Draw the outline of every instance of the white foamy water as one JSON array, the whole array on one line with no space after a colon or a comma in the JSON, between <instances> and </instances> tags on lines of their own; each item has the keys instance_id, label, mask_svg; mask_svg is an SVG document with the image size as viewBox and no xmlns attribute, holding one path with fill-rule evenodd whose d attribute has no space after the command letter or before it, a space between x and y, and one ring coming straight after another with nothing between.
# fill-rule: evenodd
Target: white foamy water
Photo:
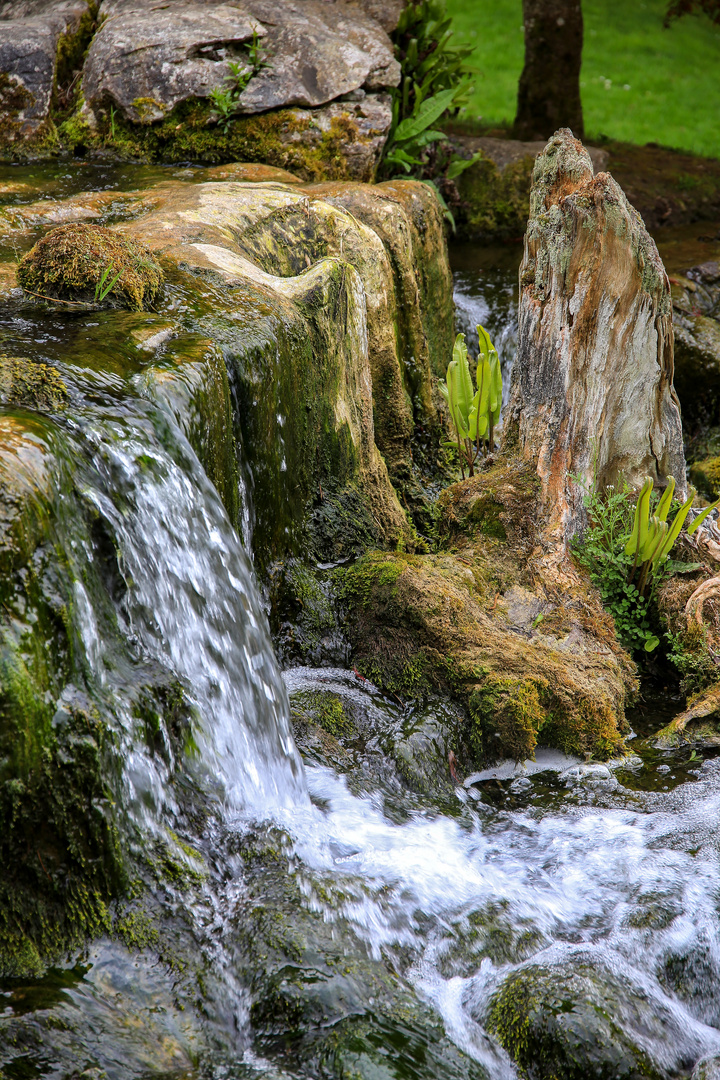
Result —
<instances>
[{"instance_id":1,"label":"white foamy water","mask_svg":"<svg viewBox=\"0 0 720 1080\"><path fill-rule=\"evenodd\" d=\"M95 465L107 480L105 491L89 493L100 511L106 517L119 544L121 569L128 588L124 606L130 628L143 649L176 674L185 687L196 710L198 725L194 735L199 748L198 762L207 781L220 792L231 810L265 814L277 807L301 805L308 801L302 767L291 735L286 691L269 640L267 623L247 555L217 495L182 436L174 431L175 457L154 438L151 427L136 421L134 425L108 422L99 434Z\"/></svg>"},{"instance_id":2,"label":"white foamy water","mask_svg":"<svg viewBox=\"0 0 720 1080\"><path fill-rule=\"evenodd\" d=\"M405 823L395 824L384 814L382 796L355 797L343 779L324 767L307 767L308 787L317 806L281 821L295 837L296 850L304 866L342 884L343 901L336 907L323 906L308 885L308 899L329 918L350 921L376 957L400 945L415 956L412 979L443 1015L449 1035L497 1080L515 1075L513 1064L481 1027L488 1002L508 973L528 963L568 972L583 964L617 981L645 1003L653 1019L632 1037L668 1075L708 1054L720 1052L720 935L717 911L720 877L716 824L720 817L720 763L706 762L700 779L661 796L627 792L614 779L608 783L566 781L573 803L548 810L501 811L467 802L458 818L416 810ZM534 943L519 962L493 964L487 956L461 963L462 974L443 974L469 914L497 911L509 933L531 935ZM677 957L687 973L687 987L680 996L663 975ZM582 806L584 789L589 804L602 788L608 801L616 791L618 807ZM631 798L638 809L626 809Z\"/></svg>"}]
</instances>

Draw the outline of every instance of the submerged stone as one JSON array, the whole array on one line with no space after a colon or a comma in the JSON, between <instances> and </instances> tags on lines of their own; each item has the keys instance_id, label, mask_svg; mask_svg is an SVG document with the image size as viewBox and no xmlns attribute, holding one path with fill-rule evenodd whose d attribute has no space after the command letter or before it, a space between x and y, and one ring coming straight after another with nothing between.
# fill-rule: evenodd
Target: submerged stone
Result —
<instances>
[{"instance_id":1,"label":"submerged stone","mask_svg":"<svg viewBox=\"0 0 720 1080\"><path fill-rule=\"evenodd\" d=\"M525 1074L537 1080L551 1080L555 1077L574 1080L665 1080L669 1064L674 1076L676 1069L688 1066L689 1062L677 1060L678 1051L670 1048L667 1055L675 1059L672 1063L655 1059L648 1046L666 1047L679 1020L666 1008L662 1008L657 1000L644 996L601 965L582 960L559 966L529 965L508 976L489 1003L485 1019L487 1025Z\"/></svg>"}]
</instances>

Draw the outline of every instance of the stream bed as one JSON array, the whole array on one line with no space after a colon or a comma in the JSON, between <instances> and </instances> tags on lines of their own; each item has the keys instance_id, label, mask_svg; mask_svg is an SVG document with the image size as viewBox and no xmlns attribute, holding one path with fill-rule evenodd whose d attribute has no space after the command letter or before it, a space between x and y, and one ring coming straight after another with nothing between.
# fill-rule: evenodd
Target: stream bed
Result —
<instances>
[{"instance_id":1,"label":"stream bed","mask_svg":"<svg viewBox=\"0 0 720 1080\"><path fill-rule=\"evenodd\" d=\"M714 752L658 751L652 741L677 703L649 700L631 718L630 756L606 765L539 753L537 766L508 763L458 781L437 798L413 792L382 771L381 735L364 743L353 762L335 770L297 753L290 724L290 701L305 691L331 691L374 732L396 734L412 727L415 717L346 668L280 668L273 652L263 600L249 556L194 453L162 403L149 394L140 369L129 375L85 366L77 320L15 309L0 312L0 351L20 352L58 367L71 393L72 415L60 420L67 453L82 462L83 498L115 544L117 578L112 617L131 643L120 657L94 609L91 585L79 586L75 613L92 686L117 716L123 744L125 797L136 834L175 843L182 869L153 894L174 944L135 923L135 936L116 932L39 978L0 981L0 1076L3 1080L135 1078L361 1077L365 1080L429 1080L430 1076L502 1080L522 1075L498 1042L504 989L523 995L530 1040L566 1053L564 1076L689 1077L698 1059L720 1053L720 759ZM499 347L507 384L516 338L518 248L457 248L453 251L458 326L472 343L473 325L482 321ZM191 697L197 732L184 765L169 747L150 753L124 700L140 665L153 662L179 679ZM67 534L79 581L90 581L93 551L86 536ZM84 172L67 180L63 195L89 182ZM102 340L104 312L90 329L94 342ZM190 980L187 956L200 957ZM108 186L126 178L108 173Z\"/></svg>"}]
</instances>

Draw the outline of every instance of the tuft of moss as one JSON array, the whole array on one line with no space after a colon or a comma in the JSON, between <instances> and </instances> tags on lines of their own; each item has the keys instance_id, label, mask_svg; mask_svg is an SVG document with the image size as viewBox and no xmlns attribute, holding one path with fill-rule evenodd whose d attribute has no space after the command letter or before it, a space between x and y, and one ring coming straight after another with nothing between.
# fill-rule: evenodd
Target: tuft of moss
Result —
<instances>
[{"instance_id":1,"label":"tuft of moss","mask_svg":"<svg viewBox=\"0 0 720 1080\"><path fill-rule=\"evenodd\" d=\"M533 758L539 734L548 719L548 708L552 697L548 681L543 678L508 678L489 672L485 681L473 690L469 699L469 709L472 720L470 737L471 745L479 761L486 751L497 752L493 740L499 739L502 752L518 761L522 761Z\"/></svg>"},{"instance_id":2,"label":"tuft of moss","mask_svg":"<svg viewBox=\"0 0 720 1080\"><path fill-rule=\"evenodd\" d=\"M36 243L20 262L18 269L18 281L25 292L41 298L69 302L96 303L97 290L106 287L117 277L103 302L107 306L126 307L132 310L142 310L154 302L163 280L163 272L150 251L140 243L106 227L84 223L75 223L57 227Z\"/></svg>"},{"instance_id":3,"label":"tuft of moss","mask_svg":"<svg viewBox=\"0 0 720 1080\"><path fill-rule=\"evenodd\" d=\"M352 719L347 715L341 697L329 691L304 691L295 695L292 700L293 708L303 721L310 721L318 725L335 738L347 738L353 736L355 729Z\"/></svg>"}]
</instances>

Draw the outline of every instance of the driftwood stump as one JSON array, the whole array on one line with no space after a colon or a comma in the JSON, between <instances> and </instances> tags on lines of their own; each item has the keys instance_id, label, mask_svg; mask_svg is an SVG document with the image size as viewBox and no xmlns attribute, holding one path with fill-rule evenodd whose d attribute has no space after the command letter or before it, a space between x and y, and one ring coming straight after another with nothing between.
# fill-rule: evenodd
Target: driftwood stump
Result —
<instances>
[{"instance_id":1,"label":"driftwood stump","mask_svg":"<svg viewBox=\"0 0 720 1080\"><path fill-rule=\"evenodd\" d=\"M583 520L582 492L578 477L586 484L639 486L645 476L652 476L657 487L664 487L670 475L675 477L678 496L685 495L686 479L679 403L673 387L673 332L668 278L655 244L618 184L607 172L594 176L590 156L568 129L556 133L536 160L520 281L518 353L505 426L505 447L518 446L522 456L533 461L542 485L548 547L564 550Z\"/></svg>"}]
</instances>

